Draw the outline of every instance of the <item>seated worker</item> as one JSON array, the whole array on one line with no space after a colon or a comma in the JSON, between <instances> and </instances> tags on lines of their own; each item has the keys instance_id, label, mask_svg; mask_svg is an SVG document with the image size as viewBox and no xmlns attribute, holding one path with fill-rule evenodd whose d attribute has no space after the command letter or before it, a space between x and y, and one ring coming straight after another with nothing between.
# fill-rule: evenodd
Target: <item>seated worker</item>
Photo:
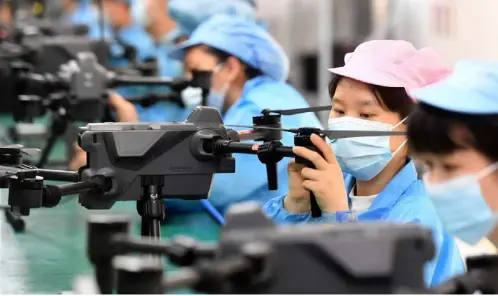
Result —
<instances>
[{"instance_id":1,"label":"seated worker","mask_svg":"<svg viewBox=\"0 0 498 296\"><path fill-rule=\"evenodd\" d=\"M288 109L309 107L308 103L298 92L285 82L289 68L288 59L281 47L268 32L254 22L237 17L221 15L212 17L197 28L186 42L171 52L171 57L183 61L187 76L194 70L214 71L212 85L207 105L220 109L225 125L252 125L252 117L261 114L262 109ZM279 182L279 190L269 192L265 168L254 155L234 154L237 167L235 174L219 174L214 177L209 200L219 212L223 213L230 204L250 200L260 201L262 204L272 197L280 196L285 192L287 185L286 169L289 159L284 159L278 164ZM307 127L320 127L320 123L313 113L282 117L282 124L284 128ZM202 209L198 201L167 201L166 208L171 211L191 211ZM283 133L282 144L293 145L293 134Z\"/></svg>"},{"instance_id":2,"label":"seated worker","mask_svg":"<svg viewBox=\"0 0 498 296\"><path fill-rule=\"evenodd\" d=\"M293 162L288 166L289 189L287 194L273 199L266 203L264 209L269 217L280 223L318 223L323 222L342 223L352 221L384 221L421 224L431 228L437 248L436 257L426 266L425 281L428 286L437 285L457 274L464 272L464 264L454 240L444 229L417 173L413 162L409 157L405 136L387 137L372 137L341 139L329 143L314 135L311 140L324 156L303 147L294 147L295 154L311 161L317 169L306 168ZM335 76L328 87L332 104L328 127L333 130L405 131L406 120L415 104L407 93L408 89L417 88L436 82L450 73L436 53L428 48L418 50L407 41L380 40L362 43L353 52L346 55L344 67L329 69ZM323 214L317 218L311 217L309 190L314 193Z\"/></svg>"},{"instance_id":3,"label":"seated worker","mask_svg":"<svg viewBox=\"0 0 498 296\"><path fill-rule=\"evenodd\" d=\"M154 58L156 53L154 44L148 33L140 26L132 21L131 7L134 1L141 1L139 0L103 0L103 4L105 19L112 29L114 33L114 39L118 44L129 45L136 49L137 57L141 62L148 58ZM111 59L111 67L126 67L129 65L129 61L121 56L113 56ZM99 24L95 24L97 27Z\"/></svg>"},{"instance_id":4,"label":"seated worker","mask_svg":"<svg viewBox=\"0 0 498 296\"><path fill-rule=\"evenodd\" d=\"M64 15L63 17L67 22L75 24L82 24L87 25L90 27L94 22L98 22L98 18L99 16L98 11L92 4L92 0L59 0Z\"/></svg>"},{"instance_id":5,"label":"seated worker","mask_svg":"<svg viewBox=\"0 0 498 296\"><path fill-rule=\"evenodd\" d=\"M171 48L192 34L193 31L203 22L215 15L226 14L234 15L244 17L250 20L255 20L255 12L254 7L248 4L246 0L191 0L187 1L181 0L178 1L174 0L167 1L159 0L145 0L141 1L135 1L132 9L135 23L142 25L150 34L154 40L157 46L157 55L161 77L171 77L183 75L183 70L181 62L169 58L168 53ZM144 108L141 106L136 106L141 121L157 122L160 121L183 121L191 113L193 105L189 105L182 107L175 103L171 102L161 102L149 108Z\"/></svg>"},{"instance_id":6,"label":"seated worker","mask_svg":"<svg viewBox=\"0 0 498 296\"><path fill-rule=\"evenodd\" d=\"M159 77L174 77L183 76L183 67L181 62L169 58L168 53L170 47L181 37L178 30L175 22L168 16L167 7L167 1L161 0L142 0L142 1L133 1L132 12L133 21L149 33L155 44L156 54L159 70ZM147 108L140 105L135 105L138 113L140 121L149 122L172 121L184 121L192 111L192 106L184 108L173 102L159 102ZM154 93L166 93L171 90L167 87L154 87Z\"/></svg>"},{"instance_id":7,"label":"seated worker","mask_svg":"<svg viewBox=\"0 0 498 296\"><path fill-rule=\"evenodd\" d=\"M425 164L424 182L435 209L449 233L470 245L485 244L482 239L488 238L495 246L491 249L495 254L498 243L498 143L495 137L498 133L498 62L492 61L466 60L457 63L454 74L439 83L411 92L411 95L420 101L408 122L408 144L415 157Z\"/></svg>"}]
</instances>

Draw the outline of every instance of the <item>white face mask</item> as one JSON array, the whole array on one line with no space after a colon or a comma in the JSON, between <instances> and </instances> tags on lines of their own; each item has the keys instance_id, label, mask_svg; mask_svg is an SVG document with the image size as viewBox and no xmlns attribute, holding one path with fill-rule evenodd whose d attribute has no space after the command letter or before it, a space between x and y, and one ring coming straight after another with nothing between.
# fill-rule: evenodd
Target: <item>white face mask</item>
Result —
<instances>
[{"instance_id":1,"label":"white face mask","mask_svg":"<svg viewBox=\"0 0 498 296\"><path fill-rule=\"evenodd\" d=\"M341 167L344 172L352 175L356 180L367 181L372 179L380 173L387 165L398 151L405 145L406 141L401 144L393 154L390 149L390 137L363 137L339 139L331 142L334 153ZM406 119L394 126L390 124L383 123L350 117L342 117L338 118L333 118L329 119L328 126L329 130L346 130L369 131L391 131L403 123Z\"/></svg>"}]
</instances>

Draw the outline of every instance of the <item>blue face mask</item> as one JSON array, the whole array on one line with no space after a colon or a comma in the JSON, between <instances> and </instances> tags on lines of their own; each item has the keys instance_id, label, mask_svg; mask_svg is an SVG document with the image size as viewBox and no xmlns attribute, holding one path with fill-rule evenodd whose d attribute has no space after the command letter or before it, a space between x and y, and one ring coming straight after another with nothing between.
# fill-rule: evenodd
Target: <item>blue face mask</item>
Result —
<instances>
[{"instance_id":1,"label":"blue face mask","mask_svg":"<svg viewBox=\"0 0 498 296\"><path fill-rule=\"evenodd\" d=\"M498 169L498 162L486 168L478 174L460 176L444 182L433 184L429 182L429 174L424 175L424 180L426 189L445 228L450 234L470 244L474 245L489 234L497 224L498 220L498 214L491 211L482 194L479 181Z\"/></svg>"},{"instance_id":2,"label":"blue face mask","mask_svg":"<svg viewBox=\"0 0 498 296\"><path fill-rule=\"evenodd\" d=\"M214 107L221 111L223 111L224 104L226 95L230 85L229 83L225 83L223 87L220 90L216 91L212 89L210 91L207 100L207 105L210 107ZM223 65L218 65L213 72L213 75L217 74L221 69L222 69Z\"/></svg>"},{"instance_id":3,"label":"blue face mask","mask_svg":"<svg viewBox=\"0 0 498 296\"><path fill-rule=\"evenodd\" d=\"M343 172L350 174L357 180L366 181L373 179L376 176L384 169L393 157L404 145L406 140L393 154L390 149L390 137L361 137L357 138L348 138L335 140L330 143ZM329 118L328 127L331 130L387 131L391 131L405 121L406 118L395 126L388 124L351 117L343 117L339 118Z\"/></svg>"}]
</instances>

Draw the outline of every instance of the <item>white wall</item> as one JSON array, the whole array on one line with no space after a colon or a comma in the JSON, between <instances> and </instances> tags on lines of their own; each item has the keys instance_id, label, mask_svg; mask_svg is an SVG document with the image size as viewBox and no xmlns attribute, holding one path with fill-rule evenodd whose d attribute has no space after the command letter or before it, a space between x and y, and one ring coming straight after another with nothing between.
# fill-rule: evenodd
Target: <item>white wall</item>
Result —
<instances>
[{"instance_id":1,"label":"white wall","mask_svg":"<svg viewBox=\"0 0 498 296\"><path fill-rule=\"evenodd\" d=\"M387 16L381 12L387 0L372 0L380 8L375 14L378 25L387 19L397 19L392 38L407 39L419 47L426 46L432 46L451 64L464 57L491 59L498 59L498 0L390 0L391 5L396 6L394 15ZM258 0L260 16L270 21L270 31L290 54L316 51L318 42L317 30L318 0ZM350 18L352 17L347 0L329 0L335 2L334 14L335 20L320 20L330 22L331 32L335 23L334 38L341 40L351 38L352 31Z\"/></svg>"},{"instance_id":2,"label":"white wall","mask_svg":"<svg viewBox=\"0 0 498 296\"><path fill-rule=\"evenodd\" d=\"M490 59L498 59L498 0L431 0L431 9L434 13L438 5L446 6L449 13L449 19L448 21L450 29L448 34L438 34L435 24L435 17L432 17L431 24L432 24L428 41L435 48L444 55L447 60L452 63L463 57Z\"/></svg>"}]
</instances>

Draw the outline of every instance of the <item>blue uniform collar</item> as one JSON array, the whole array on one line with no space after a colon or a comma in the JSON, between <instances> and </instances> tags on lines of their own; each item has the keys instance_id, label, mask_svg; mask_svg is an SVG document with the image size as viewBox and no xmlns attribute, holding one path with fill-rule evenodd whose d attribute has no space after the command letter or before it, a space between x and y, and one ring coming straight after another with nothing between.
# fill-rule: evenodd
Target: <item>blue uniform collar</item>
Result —
<instances>
[{"instance_id":1,"label":"blue uniform collar","mask_svg":"<svg viewBox=\"0 0 498 296\"><path fill-rule=\"evenodd\" d=\"M247 93L248 93L259 85L264 83L268 81L275 81L275 80L269 77L265 76L259 76L249 80L245 83L241 94L241 98L242 98L246 97Z\"/></svg>"},{"instance_id":2,"label":"blue uniform collar","mask_svg":"<svg viewBox=\"0 0 498 296\"><path fill-rule=\"evenodd\" d=\"M413 160L410 159L408 163L404 166L402 170L396 174L393 178L387 185L379 194L375 199L372 204L368 211L362 214L367 214L371 212L383 209L391 209L397 201L398 201L402 198L403 194L418 178L418 176ZM347 192L351 192L352 189L355 183L355 178L348 178L346 186Z\"/></svg>"}]
</instances>

